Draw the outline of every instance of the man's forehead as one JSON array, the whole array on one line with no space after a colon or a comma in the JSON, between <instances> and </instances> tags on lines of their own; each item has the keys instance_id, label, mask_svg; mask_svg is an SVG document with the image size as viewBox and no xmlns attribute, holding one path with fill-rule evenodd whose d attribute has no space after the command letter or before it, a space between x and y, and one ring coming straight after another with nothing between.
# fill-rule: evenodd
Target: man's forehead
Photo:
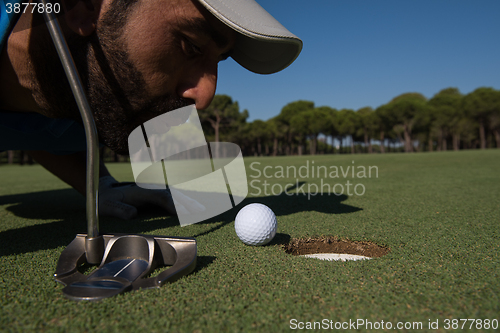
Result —
<instances>
[{"instance_id":1,"label":"man's forehead","mask_svg":"<svg viewBox=\"0 0 500 333\"><path fill-rule=\"evenodd\" d=\"M222 30L219 25L214 25L212 20L208 21L206 18L198 17L192 17L179 20L178 24L180 29L189 31L197 34L201 34L208 35L216 44L220 48L226 48L230 42L229 37L235 34L235 32L228 28Z\"/></svg>"}]
</instances>

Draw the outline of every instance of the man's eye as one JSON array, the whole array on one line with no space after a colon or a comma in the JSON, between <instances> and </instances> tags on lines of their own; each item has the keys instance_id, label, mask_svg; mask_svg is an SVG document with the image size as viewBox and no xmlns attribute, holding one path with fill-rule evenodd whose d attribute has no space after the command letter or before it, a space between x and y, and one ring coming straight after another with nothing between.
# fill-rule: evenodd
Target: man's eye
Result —
<instances>
[{"instance_id":1,"label":"man's eye","mask_svg":"<svg viewBox=\"0 0 500 333\"><path fill-rule=\"evenodd\" d=\"M202 54L201 48L199 47L188 39L186 38L185 37L182 41L182 47L185 54L189 57L194 57Z\"/></svg>"}]
</instances>

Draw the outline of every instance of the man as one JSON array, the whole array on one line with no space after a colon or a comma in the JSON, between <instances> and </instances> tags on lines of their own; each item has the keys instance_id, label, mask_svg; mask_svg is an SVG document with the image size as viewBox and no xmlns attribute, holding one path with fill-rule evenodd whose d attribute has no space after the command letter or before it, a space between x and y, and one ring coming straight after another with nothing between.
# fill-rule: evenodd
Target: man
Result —
<instances>
[{"instance_id":1,"label":"man","mask_svg":"<svg viewBox=\"0 0 500 333\"><path fill-rule=\"evenodd\" d=\"M131 131L146 121L167 112L193 103L199 111L208 107L215 93L218 63L231 56L244 67L256 73L269 74L282 70L292 63L301 51L302 42L282 26L252 0L61 0L61 6L52 5L51 9L65 11L58 19L83 82L96 124L100 142L119 154L128 154L127 139ZM28 0L0 0L2 6L0 28L0 150L25 150L39 163L81 193L85 195L85 138L79 112L56 51L40 12L48 8L40 4L27 7L20 2ZM118 187L102 162L100 169L99 208L101 215L109 215L127 219L136 216L138 206L149 204L159 205L173 214L175 210L169 193L141 189L135 186ZM184 198L185 213L203 208L188 198Z\"/></svg>"}]
</instances>

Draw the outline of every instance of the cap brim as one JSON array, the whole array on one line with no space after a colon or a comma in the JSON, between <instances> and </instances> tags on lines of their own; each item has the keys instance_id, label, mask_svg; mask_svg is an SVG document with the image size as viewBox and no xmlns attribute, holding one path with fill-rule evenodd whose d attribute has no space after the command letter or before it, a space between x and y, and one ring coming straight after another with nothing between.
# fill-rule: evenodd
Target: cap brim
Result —
<instances>
[{"instance_id":1,"label":"cap brim","mask_svg":"<svg viewBox=\"0 0 500 333\"><path fill-rule=\"evenodd\" d=\"M253 72L261 74L270 74L278 72L289 66L298 56L302 49L302 41L296 36L290 32L256 2L252 0L198 0L208 11L221 21L230 27L238 33L233 52L231 57L243 67Z\"/></svg>"}]
</instances>

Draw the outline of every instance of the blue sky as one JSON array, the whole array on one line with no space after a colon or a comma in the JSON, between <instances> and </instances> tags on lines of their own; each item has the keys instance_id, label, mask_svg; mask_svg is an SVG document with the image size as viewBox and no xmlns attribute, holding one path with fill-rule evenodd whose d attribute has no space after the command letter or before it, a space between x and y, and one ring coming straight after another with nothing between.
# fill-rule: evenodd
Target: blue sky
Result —
<instances>
[{"instance_id":1,"label":"blue sky","mask_svg":"<svg viewBox=\"0 0 500 333\"><path fill-rule=\"evenodd\" d=\"M301 99L314 101L316 106L327 105L338 109L349 108L356 110L365 106L377 107L390 101L393 97L406 92L419 92L429 98L442 89L455 86L463 93L468 93L481 86L488 86L500 90L500 1L428 0L402 0L398 1L380 0L256 0L270 13L292 32L303 40L304 47L298 59L289 67L280 73L269 75L254 74L242 68L231 59L220 64L217 94L228 94L239 103L241 110L248 109L250 116L249 121L260 119L266 120L278 114L283 106L290 102Z\"/></svg>"}]
</instances>

